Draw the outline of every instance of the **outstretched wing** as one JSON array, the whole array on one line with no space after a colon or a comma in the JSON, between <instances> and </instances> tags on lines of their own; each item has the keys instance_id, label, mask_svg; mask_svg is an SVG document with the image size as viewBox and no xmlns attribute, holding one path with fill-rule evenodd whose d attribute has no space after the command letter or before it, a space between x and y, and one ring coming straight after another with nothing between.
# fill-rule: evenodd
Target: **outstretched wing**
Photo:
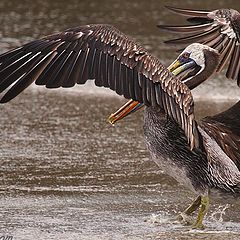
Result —
<instances>
[{"instance_id":1,"label":"outstretched wing","mask_svg":"<svg viewBox=\"0 0 240 240\"><path fill-rule=\"evenodd\" d=\"M206 129L208 133L218 144L223 150L230 159L232 159L240 171L240 101L233 106L227 110L221 113L214 116L208 117L202 119L199 125L204 129Z\"/></svg>"},{"instance_id":2,"label":"outstretched wing","mask_svg":"<svg viewBox=\"0 0 240 240\"><path fill-rule=\"evenodd\" d=\"M89 79L95 79L96 86L102 86L110 88L126 98L135 100L149 106L158 106L164 109L167 114L179 123L179 124L185 132L190 144L191 148L198 146L198 134L194 117L193 99L190 91L187 86L175 77L160 63L158 59L149 54L145 49L115 28L109 25L88 25L70 29L63 32L51 35L24 45L7 53L0 55L0 93L4 92L3 96L0 100L1 104L7 102L15 97L33 82L39 85L44 85L48 88L67 87L71 87L76 84L83 84Z\"/></svg>"},{"instance_id":3,"label":"outstretched wing","mask_svg":"<svg viewBox=\"0 0 240 240\"><path fill-rule=\"evenodd\" d=\"M228 69L226 74L227 78L236 79L239 86L240 86L240 19L240 15L238 11L231 9L221 9L213 11L208 11L185 9L177 8L168 6L167 8L175 13L188 17L188 21L192 24L183 26L175 26L159 25L160 28L176 33L187 34L187 36L166 41L166 43L171 44L187 44L197 42L205 44L219 51L221 57L219 66L217 71L221 71L224 66L229 62Z\"/></svg>"}]
</instances>

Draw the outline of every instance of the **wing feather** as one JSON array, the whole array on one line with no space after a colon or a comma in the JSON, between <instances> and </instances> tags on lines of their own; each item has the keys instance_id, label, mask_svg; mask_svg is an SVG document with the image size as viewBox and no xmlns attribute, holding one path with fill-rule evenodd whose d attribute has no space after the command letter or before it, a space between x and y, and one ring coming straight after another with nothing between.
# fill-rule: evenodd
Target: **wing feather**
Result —
<instances>
[{"instance_id":1,"label":"wing feather","mask_svg":"<svg viewBox=\"0 0 240 240\"><path fill-rule=\"evenodd\" d=\"M210 14L210 11L204 10L200 10L186 9L178 8L170 6L164 6L167 8L171 11L176 13L180 15L191 17L202 17L202 18L206 17L209 12Z\"/></svg>"},{"instance_id":2,"label":"wing feather","mask_svg":"<svg viewBox=\"0 0 240 240\"><path fill-rule=\"evenodd\" d=\"M239 101L227 110L214 116L210 116L205 118L201 120L200 125L205 131L206 129L208 133L218 144L230 159L235 163L240 171L240 114L240 101Z\"/></svg>"},{"instance_id":3,"label":"wing feather","mask_svg":"<svg viewBox=\"0 0 240 240\"><path fill-rule=\"evenodd\" d=\"M222 70L228 64L228 68L226 74L227 78L236 79L239 86L240 86L240 67L237 65L240 60L240 54L239 50L240 40L240 14L238 11L231 9L220 9L213 11L196 10L188 9L184 9L166 6L172 12L191 18L186 19L192 24L190 25L176 26L158 25L158 27L171 32L185 34L185 36L178 38L166 41L165 42L169 44L189 44L195 42L197 42L205 44L220 51L222 61L221 62L218 71Z\"/></svg>"},{"instance_id":4,"label":"wing feather","mask_svg":"<svg viewBox=\"0 0 240 240\"><path fill-rule=\"evenodd\" d=\"M198 133L196 129L194 118L194 106L191 93L187 86L174 76L160 63L158 59L148 53L144 48L112 26L108 25L88 25L70 29L51 35L24 45L17 49L4 54L0 55L0 69L1 75L5 77L0 81L0 89L5 92L0 101L2 103L9 101L20 93L34 81L38 85L44 85L48 88L67 87L73 87L76 83L83 84L89 79L95 79L96 86L102 86L107 87L128 98L141 102L148 106L158 106L164 109L164 111L182 127L189 141L191 148L198 147Z\"/></svg>"}]
</instances>

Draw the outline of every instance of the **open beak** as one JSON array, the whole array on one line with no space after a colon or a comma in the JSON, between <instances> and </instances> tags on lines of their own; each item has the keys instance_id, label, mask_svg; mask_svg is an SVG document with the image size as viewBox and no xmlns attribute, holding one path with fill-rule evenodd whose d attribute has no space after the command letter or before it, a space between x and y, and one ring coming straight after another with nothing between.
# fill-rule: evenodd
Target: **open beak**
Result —
<instances>
[{"instance_id":1,"label":"open beak","mask_svg":"<svg viewBox=\"0 0 240 240\"><path fill-rule=\"evenodd\" d=\"M178 59L176 60L171 64L170 65L167 69L171 72L172 72L181 65L180 59L179 61Z\"/></svg>"},{"instance_id":2,"label":"open beak","mask_svg":"<svg viewBox=\"0 0 240 240\"><path fill-rule=\"evenodd\" d=\"M185 82L186 86L187 85L187 79L192 76L193 76L198 72L200 67L195 63L195 61L190 58L189 58L187 62L183 62L177 59L168 67L168 70L171 71L174 75L178 75L181 81ZM108 121L112 124L113 124L127 116L143 107L145 105L142 103L140 103L131 99L125 104L115 112L109 116Z\"/></svg>"},{"instance_id":3,"label":"open beak","mask_svg":"<svg viewBox=\"0 0 240 240\"><path fill-rule=\"evenodd\" d=\"M173 74L177 76L185 76L185 79L188 75L188 73L195 69L195 68L197 65L195 62L195 61L190 58L189 58L187 62L182 62L179 60L175 60L168 68L168 70L172 72ZM184 79L181 77L181 81L182 80Z\"/></svg>"},{"instance_id":4,"label":"open beak","mask_svg":"<svg viewBox=\"0 0 240 240\"><path fill-rule=\"evenodd\" d=\"M198 74L202 69L202 67L196 64L196 62L192 59L190 58L186 61L175 60L168 68L168 70L172 72L175 75L191 89L193 88L190 86L193 86L191 82L192 77Z\"/></svg>"}]
</instances>

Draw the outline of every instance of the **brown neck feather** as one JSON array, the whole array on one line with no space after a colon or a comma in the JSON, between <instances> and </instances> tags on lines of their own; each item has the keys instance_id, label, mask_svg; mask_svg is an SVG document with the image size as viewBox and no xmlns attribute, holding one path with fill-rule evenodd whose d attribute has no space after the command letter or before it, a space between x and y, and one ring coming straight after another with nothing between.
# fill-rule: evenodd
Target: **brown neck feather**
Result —
<instances>
[{"instance_id":1,"label":"brown neck feather","mask_svg":"<svg viewBox=\"0 0 240 240\"><path fill-rule=\"evenodd\" d=\"M190 89L192 89L194 88L209 78L216 70L218 66L220 58L220 56L217 52L213 51L210 51L205 49L204 52L205 62L205 66L204 70L192 78L187 84Z\"/></svg>"}]
</instances>

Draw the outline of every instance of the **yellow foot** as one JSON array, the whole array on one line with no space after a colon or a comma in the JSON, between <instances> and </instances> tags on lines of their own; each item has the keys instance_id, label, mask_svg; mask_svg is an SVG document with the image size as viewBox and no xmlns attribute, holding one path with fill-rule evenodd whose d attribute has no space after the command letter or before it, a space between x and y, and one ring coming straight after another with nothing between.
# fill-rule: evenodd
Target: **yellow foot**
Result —
<instances>
[{"instance_id":1,"label":"yellow foot","mask_svg":"<svg viewBox=\"0 0 240 240\"><path fill-rule=\"evenodd\" d=\"M201 202L201 196L198 196L187 209L186 209L175 218L175 221L178 221L184 225L193 225L194 221L192 217L189 215L192 213L200 206Z\"/></svg>"},{"instance_id":2,"label":"yellow foot","mask_svg":"<svg viewBox=\"0 0 240 240\"><path fill-rule=\"evenodd\" d=\"M198 224L196 223L192 225L192 229L203 230L205 229L205 226L201 223Z\"/></svg>"},{"instance_id":3,"label":"yellow foot","mask_svg":"<svg viewBox=\"0 0 240 240\"><path fill-rule=\"evenodd\" d=\"M180 222L181 224L189 226L192 225L194 221L192 217L187 214L183 213L180 213L176 218L176 220Z\"/></svg>"}]
</instances>

